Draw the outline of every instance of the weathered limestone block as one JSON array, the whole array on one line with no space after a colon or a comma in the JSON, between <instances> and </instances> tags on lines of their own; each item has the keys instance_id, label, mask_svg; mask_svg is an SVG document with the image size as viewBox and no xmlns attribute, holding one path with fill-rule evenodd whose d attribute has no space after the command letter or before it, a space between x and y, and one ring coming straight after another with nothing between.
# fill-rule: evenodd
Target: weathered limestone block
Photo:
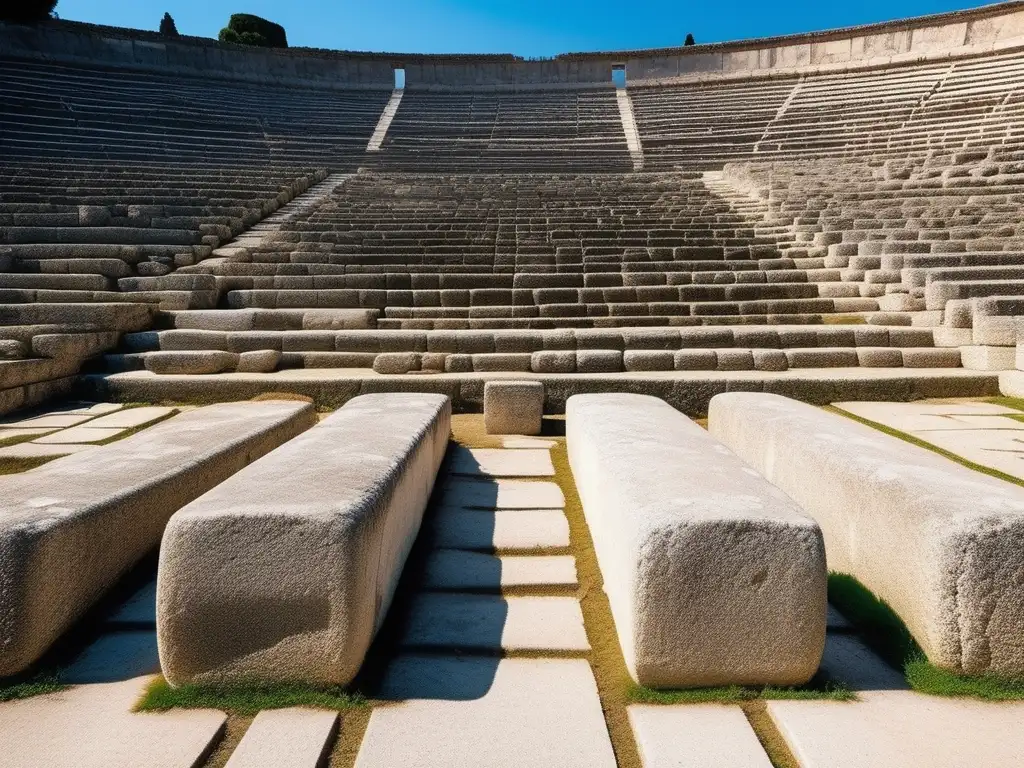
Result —
<instances>
[{"instance_id":1,"label":"weathered limestone block","mask_svg":"<svg viewBox=\"0 0 1024 768\"><path fill-rule=\"evenodd\" d=\"M57 460L31 472L0 477L0 676L14 674L31 664L130 567L157 544L170 514L256 459L314 424L317 416L309 404L288 402L218 404L186 413L109 446Z\"/></svg>"},{"instance_id":2,"label":"weathered limestone block","mask_svg":"<svg viewBox=\"0 0 1024 768\"><path fill-rule=\"evenodd\" d=\"M616 373L623 371L623 353L617 350L607 349L582 349L576 352L576 373Z\"/></svg>"},{"instance_id":3,"label":"weathered limestone block","mask_svg":"<svg viewBox=\"0 0 1024 768\"><path fill-rule=\"evenodd\" d=\"M777 349L755 349L751 351L752 355L752 360L754 369L760 371L772 371L770 372L784 371L788 369L788 360L784 351Z\"/></svg>"},{"instance_id":4,"label":"weathered limestone block","mask_svg":"<svg viewBox=\"0 0 1024 768\"><path fill-rule=\"evenodd\" d=\"M852 574L894 608L933 663L954 672L975 675L995 673L1017 676L1024 674L1024 593L1020 588L1020 574L1024 572L1024 490L837 415L777 395L730 392L710 401L710 431L800 504L822 526L831 570Z\"/></svg>"},{"instance_id":5,"label":"weathered limestone block","mask_svg":"<svg viewBox=\"0 0 1024 768\"><path fill-rule=\"evenodd\" d=\"M374 358L373 369L376 373L394 375L400 375L420 370L421 364L421 353L409 352L395 352L393 353L381 353Z\"/></svg>"},{"instance_id":6,"label":"weathered limestone block","mask_svg":"<svg viewBox=\"0 0 1024 768\"><path fill-rule=\"evenodd\" d=\"M544 398L544 384L538 381L488 381L484 387L484 412L485 428L488 434L509 434L536 435L541 433Z\"/></svg>"},{"instance_id":7,"label":"weathered limestone block","mask_svg":"<svg viewBox=\"0 0 1024 768\"><path fill-rule=\"evenodd\" d=\"M279 350L260 350L256 351L244 352L239 354L239 361L235 370L240 373L269 373L276 370L280 362L282 354Z\"/></svg>"},{"instance_id":8,"label":"weathered limestone block","mask_svg":"<svg viewBox=\"0 0 1024 768\"><path fill-rule=\"evenodd\" d=\"M903 352L901 349L884 347L879 348L867 347L861 347L856 350L859 367L887 368L903 366Z\"/></svg>"},{"instance_id":9,"label":"weathered limestone block","mask_svg":"<svg viewBox=\"0 0 1024 768\"><path fill-rule=\"evenodd\" d=\"M685 349L674 352L674 370L716 370L718 365L717 354L715 350L709 349Z\"/></svg>"},{"instance_id":10,"label":"weathered limestone block","mask_svg":"<svg viewBox=\"0 0 1024 768\"><path fill-rule=\"evenodd\" d=\"M576 373L576 352L572 350L553 351L539 351L531 354L531 368L534 373ZM557 341L560 337L552 334L551 339Z\"/></svg>"},{"instance_id":11,"label":"weathered limestone block","mask_svg":"<svg viewBox=\"0 0 1024 768\"><path fill-rule=\"evenodd\" d=\"M309 431L254 464L178 512L169 523L161 547L157 602L158 642L163 673L171 684L252 680L347 684L356 675L374 635L382 624L410 548L416 536L448 442L451 406L448 397L424 394L377 394L357 397Z\"/></svg>"},{"instance_id":12,"label":"weathered limestone block","mask_svg":"<svg viewBox=\"0 0 1024 768\"><path fill-rule=\"evenodd\" d=\"M162 351L147 353L145 359L146 369L152 373L164 375L200 375L221 373L234 370L239 363L240 357L238 353L219 351L179 351L167 352Z\"/></svg>"},{"instance_id":13,"label":"weathered limestone block","mask_svg":"<svg viewBox=\"0 0 1024 768\"><path fill-rule=\"evenodd\" d=\"M491 354L477 354L472 356L474 372L529 372L531 368L531 353L493 353Z\"/></svg>"},{"instance_id":14,"label":"weathered limestone block","mask_svg":"<svg viewBox=\"0 0 1024 768\"><path fill-rule=\"evenodd\" d=\"M569 456L600 565L627 668L636 682L653 687L690 687L735 684L800 684L816 672L825 643L826 569L822 535L816 523L702 429L658 398L627 394L577 395L567 401L567 436Z\"/></svg>"},{"instance_id":15,"label":"weathered limestone block","mask_svg":"<svg viewBox=\"0 0 1024 768\"><path fill-rule=\"evenodd\" d=\"M988 371L998 371L1013 370L1015 366L1015 347L999 346L972 346L962 346L957 350L951 350L958 352L962 367L969 370Z\"/></svg>"},{"instance_id":16,"label":"weathered limestone block","mask_svg":"<svg viewBox=\"0 0 1024 768\"><path fill-rule=\"evenodd\" d=\"M303 313L302 320L302 330L354 330L374 328L379 314L379 310L373 309L323 309L321 310L308 310Z\"/></svg>"}]
</instances>

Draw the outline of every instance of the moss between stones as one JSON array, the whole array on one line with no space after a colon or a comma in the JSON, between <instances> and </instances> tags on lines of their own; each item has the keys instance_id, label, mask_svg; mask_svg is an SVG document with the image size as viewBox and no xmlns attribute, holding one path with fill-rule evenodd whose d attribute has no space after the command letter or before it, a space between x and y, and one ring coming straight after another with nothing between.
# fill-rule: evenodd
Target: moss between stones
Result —
<instances>
[{"instance_id":1,"label":"moss between stones","mask_svg":"<svg viewBox=\"0 0 1024 768\"><path fill-rule=\"evenodd\" d=\"M54 456L52 457L12 458L6 458L0 459L0 475L5 475L16 474L28 471L34 469L60 457Z\"/></svg>"},{"instance_id":2,"label":"moss between stones","mask_svg":"<svg viewBox=\"0 0 1024 768\"><path fill-rule=\"evenodd\" d=\"M858 698L855 693L844 684L817 677L804 686L794 687L766 686L762 687L740 686L728 686L679 690L656 690L634 685L629 692L630 698L637 703L665 705L711 703L738 703L756 700L766 701L773 700L809 700L854 701Z\"/></svg>"},{"instance_id":3,"label":"moss between stones","mask_svg":"<svg viewBox=\"0 0 1024 768\"><path fill-rule=\"evenodd\" d=\"M370 705L364 697L345 688L334 686L312 686L299 683L254 683L246 685L221 686L217 685L185 685L175 688L169 685L161 675L151 681L141 699L134 707L134 711L165 711L177 708L206 708L222 710L230 714L242 716L253 716L263 709L276 709L300 706L339 711L366 708Z\"/></svg>"},{"instance_id":4,"label":"moss between stones","mask_svg":"<svg viewBox=\"0 0 1024 768\"><path fill-rule=\"evenodd\" d=\"M980 676L959 675L931 664L904 623L891 607L852 576L846 574L830 573L828 585L829 600L857 629L865 643L896 669L902 671L908 683L913 690L930 695L1000 701L1024 700L1024 679L1006 678L994 675Z\"/></svg>"}]
</instances>

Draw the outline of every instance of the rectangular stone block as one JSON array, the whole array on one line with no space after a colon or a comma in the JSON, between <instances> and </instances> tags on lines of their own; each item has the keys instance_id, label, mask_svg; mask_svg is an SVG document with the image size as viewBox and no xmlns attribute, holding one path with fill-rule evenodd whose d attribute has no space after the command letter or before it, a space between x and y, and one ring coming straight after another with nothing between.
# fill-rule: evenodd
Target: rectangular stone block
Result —
<instances>
[{"instance_id":1,"label":"rectangular stone block","mask_svg":"<svg viewBox=\"0 0 1024 768\"><path fill-rule=\"evenodd\" d=\"M0 495L0 662L0 676L14 674L31 664L125 572L157 544L169 517L180 508L262 455L311 426L316 418L311 405L287 402L217 404L180 415L123 441L57 460L31 472L5 477Z\"/></svg>"},{"instance_id":2,"label":"rectangular stone block","mask_svg":"<svg viewBox=\"0 0 1024 768\"><path fill-rule=\"evenodd\" d=\"M650 687L692 687L737 684L800 684L816 672L824 644L826 607L824 544L817 524L697 425L659 399L639 394L576 395L567 401L567 440L569 457L595 547L627 667L634 681Z\"/></svg>"},{"instance_id":3,"label":"rectangular stone block","mask_svg":"<svg viewBox=\"0 0 1024 768\"><path fill-rule=\"evenodd\" d=\"M1024 489L965 468L934 453L820 409L775 394L727 393L711 399L709 430L797 502L821 524L831 570L852 574L889 604L900 615L932 663L958 673L977 675L992 673L1019 676L1024 673L1024 594L1019 585L1019 574L1024 572Z\"/></svg>"},{"instance_id":4,"label":"rectangular stone block","mask_svg":"<svg viewBox=\"0 0 1024 768\"><path fill-rule=\"evenodd\" d=\"M370 643L382 623L421 520L447 446L450 429L450 401L442 395L404 394L370 394L355 398L317 426L190 504L171 519L161 549L157 607L157 629L162 669L170 684L254 679L347 685L358 671Z\"/></svg>"},{"instance_id":5,"label":"rectangular stone block","mask_svg":"<svg viewBox=\"0 0 1024 768\"><path fill-rule=\"evenodd\" d=\"M536 435L541 433L544 398L544 384L538 381L488 381L484 387L484 412L485 428L488 434L509 434Z\"/></svg>"}]
</instances>

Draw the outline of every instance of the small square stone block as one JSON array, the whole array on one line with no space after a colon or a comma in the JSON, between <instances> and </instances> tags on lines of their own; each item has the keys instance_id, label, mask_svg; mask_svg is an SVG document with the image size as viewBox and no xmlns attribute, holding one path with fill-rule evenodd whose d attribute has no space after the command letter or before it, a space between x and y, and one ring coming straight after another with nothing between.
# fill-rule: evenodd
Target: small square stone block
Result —
<instances>
[{"instance_id":1,"label":"small square stone block","mask_svg":"<svg viewBox=\"0 0 1024 768\"><path fill-rule=\"evenodd\" d=\"M485 384L484 393L484 411L485 429L488 434L506 434L535 435L540 434L541 429L544 399L544 385L537 381L490 381Z\"/></svg>"}]
</instances>

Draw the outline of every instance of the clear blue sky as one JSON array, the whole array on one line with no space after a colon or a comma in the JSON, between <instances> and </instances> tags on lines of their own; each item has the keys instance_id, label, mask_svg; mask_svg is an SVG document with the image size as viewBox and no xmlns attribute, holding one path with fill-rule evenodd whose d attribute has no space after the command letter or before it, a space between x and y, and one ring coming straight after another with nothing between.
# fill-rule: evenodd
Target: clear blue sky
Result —
<instances>
[{"instance_id":1,"label":"clear blue sky","mask_svg":"<svg viewBox=\"0 0 1024 768\"><path fill-rule=\"evenodd\" d=\"M215 37L232 12L253 12L285 26L290 45L355 50L417 52L515 53L524 56L549 56L560 52L658 47L681 44L687 32L693 32L698 42L713 42L825 29L979 6L986 3L968 0L800 0L796 1L730 0L691 2L677 0L290 0L60 0L57 10L61 18L155 30L165 10L171 13L182 34Z\"/></svg>"}]
</instances>

